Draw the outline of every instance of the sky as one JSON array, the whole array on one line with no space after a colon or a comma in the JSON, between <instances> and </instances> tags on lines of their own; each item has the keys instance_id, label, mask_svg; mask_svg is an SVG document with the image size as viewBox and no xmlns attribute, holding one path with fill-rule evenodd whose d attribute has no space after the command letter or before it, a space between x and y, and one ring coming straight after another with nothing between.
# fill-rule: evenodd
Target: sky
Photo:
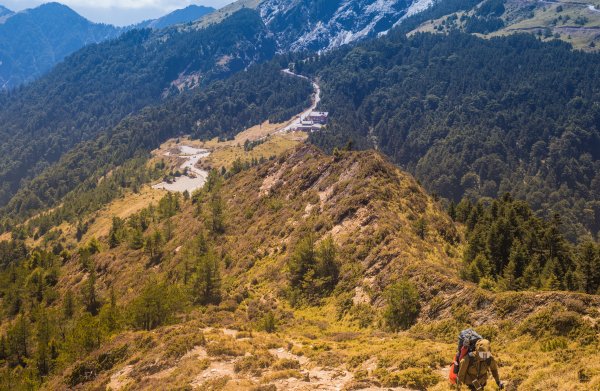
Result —
<instances>
[{"instance_id":1,"label":"sky","mask_svg":"<svg viewBox=\"0 0 600 391\"><path fill-rule=\"evenodd\" d=\"M176 9L183 8L191 4L209 6L219 8L233 1L234 0L54 0L70 7L83 16L92 21L97 22L108 23L121 26L136 23L143 20L156 18L164 15ZM0 0L0 4L14 11L19 11L28 8L32 8L52 0Z\"/></svg>"}]
</instances>

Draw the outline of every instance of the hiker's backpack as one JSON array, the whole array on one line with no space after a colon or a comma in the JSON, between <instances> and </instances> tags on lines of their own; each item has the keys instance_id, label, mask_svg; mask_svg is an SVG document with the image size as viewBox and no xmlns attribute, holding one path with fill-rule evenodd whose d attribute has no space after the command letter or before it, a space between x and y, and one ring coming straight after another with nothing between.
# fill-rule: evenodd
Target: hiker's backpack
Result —
<instances>
[{"instance_id":1,"label":"hiker's backpack","mask_svg":"<svg viewBox=\"0 0 600 391\"><path fill-rule=\"evenodd\" d=\"M458 372L459 372L459 364L464 357L475 350L476 345L477 341L481 340L482 336L478 334L478 333L471 329L466 329L460 332L458 340L458 346L457 353L455 357L454 361L451 366L449 374L449 380L452 384L456 384Z\"/></svg>"},{"instance_id":2,"label":"hiker's backpack","mask_svg":"<svg viewBox=\"0 0 600 391\"><path fill-rule=\"evenodd\" d=\"M460 332L458 340L458 347L457 352L459 353L464 346L468 348L467 354L468 353L475 351L476 343L480 340L484 338L473 330L469 328L464 330Z\"/></svg>"}]
</instances>

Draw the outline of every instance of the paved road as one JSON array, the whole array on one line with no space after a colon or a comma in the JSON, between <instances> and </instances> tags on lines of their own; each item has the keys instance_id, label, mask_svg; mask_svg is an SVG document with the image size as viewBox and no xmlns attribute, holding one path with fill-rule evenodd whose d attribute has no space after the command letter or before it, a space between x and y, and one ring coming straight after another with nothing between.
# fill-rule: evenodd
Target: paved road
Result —
<instances>
[{"instance_id":1,"label":"paved road","mask_svg":"<svg viewBox=\"0 0 600 391\"><path fill-rule=\"evenodd\" d=\"M295 117L290 124L277 131L279 132L287 132L301 125L301 119L309 114L315 110L320 102L321 98L321 88L316 82L311 80L305 76L294 73L290 69L286 69L281 72L289 75L307 80L311 82L314 90L313 101L312 105L306 110Z\"/></svg>"}]
</instances>

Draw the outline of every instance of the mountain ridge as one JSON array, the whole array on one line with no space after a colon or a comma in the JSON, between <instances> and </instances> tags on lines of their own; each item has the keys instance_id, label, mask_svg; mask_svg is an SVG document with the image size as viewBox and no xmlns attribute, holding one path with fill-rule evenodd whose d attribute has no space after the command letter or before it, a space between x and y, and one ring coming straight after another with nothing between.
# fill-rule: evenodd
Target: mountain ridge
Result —
<instances>
[{"instance_id":1,"label":"mountain ridge","mask_svg":"<svg viewBox=\"0 0 600 391\"><path fill-rule=\"evenodd\" d=\"M0 6L0 18L5 17L5 16L14 14L15 13L11 10L1 5Z\"/></svg>"},{"instance_id":2,"label":"mountain ridge","mask_svg":"<svg viewBox=\"0 0 600 391\"><path fill-rule=\"evenodd\" d=\"M160 18L124 27L117 27L107 24L91 22L67 6L57 2L51 2L15 13L11 11L0 16L0 90L11 89L35 80L49 71L68 56L87 45L101 42L117 38L126 32L134 29L149 28L159 30L177 24L191 22L208 13L213 12L214 8L191 5L181 10L177 10Z\"/></svg>"},{"instance_id":3,"label":"mountain ridge","mask_svg":"<svg viewBox=\"0 0 600 391\"><path fill-rule=\"evenodd\" d=\"M250 390L259 385L273 384L279 389L301 390L330 387L402 388L444 390L445 367L456 350L455 339L459 330L469 324L494 342L496 355L502 360L501 374L509 386L527 390L539 389L539 377L543 375L547 383L573 389L579 384L575 361L561 359L566 371L547 373L546 366L560 348L546 348L570 335L569 345L588 368L597 368L593 325L599 315L593 309L600 304L598 296L563 292L489 292L461 279L458 272L463 227L453 222L437 201L426 193L411 175L403 172L378 151L358 151L326 155L316 147L303 145L251 167L218 178L190 199L157 191L147 200L156 206L134 210L113 222L109 233L96 238L86 235L80 246L97 246L93 253L75 252L60 267L60 279L54 289L61 293L85 291L92 278L97 297L103 302L101 314L95 318L101 341L80 349L71 362L50 378L45 389L96 388L110 384L117 388L144 389L190 385L208 388L216 380L236 390ZM315 294L293 304L290 288L290 261L310 234L317 247L332 235L339 264L339 282L333 291L314 290L318 280L306 279L303 291ZM420 304L419 319L410 329L397 333L381 330L388 286L404 278L416 287ZM195 295L196 273L202 273L202 260L217 258L220 272L221 299L202 306L190 302L182 307L169 302L172 298L186 304L186 295ZM146 300L157 300L167 314L147 329L136 319ZM157 257L146 248L135 248L135 230L146 219L150 220L141 233L145 239L166 231ZM64 322L67 336L85 326L86 309L78 304L74 322ZM525 374L515 357L523 353L524 342L537 352ZM68 245L76 240L75 227L63 228L53 240ZM114 208L101 211L96 221L110 221ZM222 228L214 228L215 212L224 219ZM427 227L422 234L416 223L422 219ZM415 348L425 356L414 362ZM222 215L212 207L218 201L222 208ZM120 203L126 205L132 194L126 194ZM264 325L271 316L275 326ZM283 372L287 365L298 372ZM597 382L599 376L592 374L589 381ZM368 371L375 362L380 370ZM180 287L178 293L166 287Z\"/></svg>"},{"instance_id":4,"label":"mountain ridge","mask_svg":"<svg viewBox=\"0 0 600 391\"><path fill-rule=\"evenodd\" d=\"M186 7L172 12L166 15L151 21L135 26L138 27L146 27L156 29L160 29L179 24L189 23L215 11L215 8L195 5L190 5Z\"/></svg>"},{"instance_id":5,"label":"mountain ridge","mask_svg":"<svg viewBox=\"0 0 600 391\"><path fill-rule=\"evenodd\" d=\"M412 5L419 9L428 7L421 1L415 1L410 4L404 0L385 1L381 0L352 0L318 1L314 2L305 0L294 1L280 0L240 0L195 23L197 29L213 23L217 23L224 16L243 8L257 9L265 23L277 37L280 51L311 51L330 50L345 44L356 42L369 37L374 37L381 33L385 33L404 17Z\"/></svg>"}]
</instances>

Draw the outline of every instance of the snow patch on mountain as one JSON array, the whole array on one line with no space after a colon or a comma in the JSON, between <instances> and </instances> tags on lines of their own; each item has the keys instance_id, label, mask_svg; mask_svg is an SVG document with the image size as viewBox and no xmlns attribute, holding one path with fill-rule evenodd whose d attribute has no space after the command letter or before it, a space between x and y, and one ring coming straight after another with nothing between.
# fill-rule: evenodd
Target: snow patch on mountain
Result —
<instances>
[{"instance_id":1,"label":"snow patch on mountain","mask_svg":"<svg viewBox=\"0 0 600 391\"><path fill-rule=\"evenodd\" d=\"M330 0L326 1L302 0L264 0L256 7L264 22L277 37L281 51L328 50L387 31L407 15L411 15L421 11L431 6L434 0Z\"/></svg>"}]
</instances>

